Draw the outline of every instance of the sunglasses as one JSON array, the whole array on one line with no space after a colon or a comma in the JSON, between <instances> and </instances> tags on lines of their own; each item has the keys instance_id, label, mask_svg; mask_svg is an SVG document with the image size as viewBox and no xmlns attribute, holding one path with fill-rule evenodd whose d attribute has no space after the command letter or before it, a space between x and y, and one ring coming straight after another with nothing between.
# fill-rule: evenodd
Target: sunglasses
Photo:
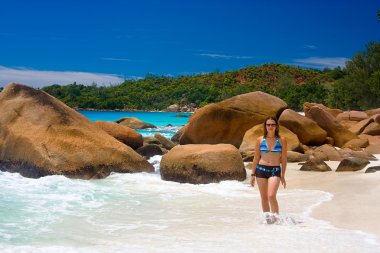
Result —
<instances>
[{"instance_id":1,"label":"sunglasses","mask_svg":"<svg viewBox=\"0 0 380 253\"><path fill-rule=\"evenodd\" d=\"M266 124L267 127L276 127L276 124Z\"/></svg>"}]
</instances>

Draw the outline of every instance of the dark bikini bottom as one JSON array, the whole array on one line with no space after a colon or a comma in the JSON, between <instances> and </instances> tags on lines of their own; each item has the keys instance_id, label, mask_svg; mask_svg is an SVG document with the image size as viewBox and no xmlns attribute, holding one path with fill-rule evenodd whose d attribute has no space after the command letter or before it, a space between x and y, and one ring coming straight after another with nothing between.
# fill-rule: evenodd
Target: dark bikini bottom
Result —
<instances>
[{"instance_id":1,"label":"dark bikini bottom","mask_svg":"<svg viewBox=\"0 0 380 253\"><path fill-rule=\"evenodd\" d=\"M258 165L257 165L256 168L256 174L255 172L256 177L261 178L265 178L267 179L271 177L280 177L281 179L281 167L279 166Z\"/></svg>"}]
</instances>

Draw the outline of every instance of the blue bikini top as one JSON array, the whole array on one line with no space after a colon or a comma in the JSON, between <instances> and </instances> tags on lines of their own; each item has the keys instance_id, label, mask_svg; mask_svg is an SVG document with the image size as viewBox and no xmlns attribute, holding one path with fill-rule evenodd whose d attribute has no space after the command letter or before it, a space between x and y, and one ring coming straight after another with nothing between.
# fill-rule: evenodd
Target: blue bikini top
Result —
<instances>
[{"instance_id":1,"label":"blue bikini top","mask_svg":"<svg viewBox=\"0 0 380 253\"><path fill-rule=\"evenodd\" d=\"M282 153L282 146L280 142L278 137L276 137L276 143L272 150L269 150L268 146L267 145L267 140L266 142L267 137L265 135L261 143L260 147L260 151L263 153L270 153L268 152L275 153Z\"/></svg>"}]
</instances>

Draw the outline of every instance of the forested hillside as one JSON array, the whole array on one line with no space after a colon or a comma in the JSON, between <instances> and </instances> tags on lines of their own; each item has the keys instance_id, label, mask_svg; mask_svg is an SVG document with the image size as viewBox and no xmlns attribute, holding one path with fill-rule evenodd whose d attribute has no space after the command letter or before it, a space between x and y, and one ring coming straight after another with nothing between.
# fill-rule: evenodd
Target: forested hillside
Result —
<instances>
[{"instance_id":1,"label":"forested hillside","mask_svg":"<svg viewBox=\"0 0 380 253\"><path fill-rule=\"evenodd\" d=\"M43 90L58 98L69 106L79 108L161 110L174 103L182 105L193 103L200 107L213 102L217 102L236 95L254 91L263 91L279 97L286 101L291 109L301 110L304 101L322 103L332 107L344 109L365 109L380 107L380 43L370 42L365 51L358 53L346 64L345 68L326 69L322 71L311 69L303 69L298 67L280 64L266 64L259 66L250 66L242 69L220 73L212 73L199 75L175 77L151 76L138 80L127 80L119 85L107 87L93 85L87 86L78 84L44 86Z\"/></svg>"}]
</instances>

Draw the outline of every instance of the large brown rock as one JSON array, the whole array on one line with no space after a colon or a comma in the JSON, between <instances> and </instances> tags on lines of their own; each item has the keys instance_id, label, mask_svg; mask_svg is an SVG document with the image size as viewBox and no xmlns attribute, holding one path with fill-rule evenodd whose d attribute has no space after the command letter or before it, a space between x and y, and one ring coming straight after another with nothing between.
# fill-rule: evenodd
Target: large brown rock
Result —
<instances>
[{"instance_id":1,"label":"large brown rock","mask_svg":"<svg viewBox=\"0 0 380 253\"><path fill-rule=\"evenodd\" d=\"M131 128L112 122L100 121L96 121L95 124L109 134L121 142L129 146L135 150L143 145L143 139L142 135Z\"/></svg>"},{"instance_id":2,"label":"large brown rock","mask_svg":"<svg viewBox=\"0 0 380 253\"><path fill-rule=\"evenodd\" d=\"M371 118L375 120L373 121L379 124L380 124L380 114L376 114L371 117Z\"/></svg>"},{"instance_id":3,"label":"large brown rock","mask_svg":"<svg viewBox=\"0 0 380 253\"><path fill-rule=\"evenodd\" d=\"M380 154L380 145L370 145L368 146L364 149L364 151L365 153L370 154Z\"/></svg>"},{"instance_id":4,"label":"large brown rock","mask_svg":"<svg viewBox=\"0 0 380 253\"><path fill-rule=\"evenodd\" d=\"M337 115L337 119L338 121L342 120L359 121L366 119L369 117L366 112L360 111L345 111Z\"/></svg>"},{"instance_id":5,"label":"large brown rock","mask_svg":"<svg viewBox=\"0 0 380 253\"><path fill-rule=\"evenodd\" d=\"M377 109L373 109L365 111L367 115L372 116L376 114L380 114L380 108L375 108Z\"/></svg>"},{"instance_id":6,"label":"large brown rock","mask_svg":"<svg viewBox=\"0 0 380 253\"><path fill-rule=\"evenodd\" d=\"M371 123L375 121L374 120L371 116L371 118L369 118L362 120L358 122L354 125L349 128L349 130L355 134L361 134L366 127Z\"/></svg>"},{"instance_id":7,"label":"large brown rock","mask_svg":"<svg viewBox=\"0 0 380 253\"><path fill-rule=\"evenodd\" d=\"M374 161L377 160L375 156L366 152L362 151L358 151L352 150L348 148L344 148L344 149L339 150L340 155L341 153L342 158L350 158L354 157L362 159Z\"/></svg>"},{"instance_id":8,"label":"large brown rock","mask_svg":"<svg viewBox=\"0 0 380 253\"><path fill-rule=\"evenodd\" d=\"M326 131L319 127L317 123L310 119L290 109L285 109L282 113L279 119L279 123L297 135L301 143L308 145L320 145L324 143L327 136Z\"/></svg>"},{"instance_id":9,"label":"large brown rock","mask_svg":"<svg viewBox=\"0 0 380 253\"><path fill-rule=\"evenodd\" d=\"M344 120L338 120L338 121L341 125L347 129L349 129L356 125L358 122L359 121Z\"/></svg>"},{"instance_id":10,"label":"large brown rock","mask_svg":"<svg viewBox=\"0 0 380 253\"><path fill-rule=\"evenodd\" d=\"M328 136L332 137L334 140L334 145L340 147L341 147L347 142L353 139L359 138L358 137L358 136L342 126L331 114L320 108L316 106L313 107L309 109L309 117L315 121L320 127L326 131Z\"/></svg>"},{"instance_id":11,"label":"large brown rock","mask_svg":"<svg viewBox=\"0 0 380 253\"><path fill-rule=\"evenodd\" d=\"M368 139L360 138L358 139L353 139L345 143L342 148L348 148L352 150L356 150L359 151L361 150L369 145L369 141Z\"/></svg>"},{"instance_id":12,"label":"large brown rock","mask_svg":"<svg viewBox=\"0 0 380 253\"><path fill-rule=\"evenodd\" d=\"M321 146L316 148L314 151L315 152L321 152L327 156L327 160L334 161L341 161L342 159L341 155L338 151L337 149L336 149L332 146L328 144L325 144Z\"/></svg>"},{"instance_id":13,"label":"large brown rock","mask_svg":"<svg viewBox=\"0 0 380 253\"><path fill-rule=\"evenodd\" d=\"M137 118L133 117L125 117L127 118L122 118L116 121L116 123L121 124L121 125L129 127L133 129L140 129L153 128L157 128L155 125L148 123L142 121Z\"/></svg>"},{"instance_id":14,"label":"large brown rock","mask_svg":"<svg viewBox=\"0 0 380 253\"><path fill-rule=\"evenodd\" d=\"M366 139L368 139L369 143L369 145L379 145L380 147L380 136L374 136L365 134L361 134L360 133L359 138Z\"/></svg>"},{"instance_id":15,"label":"large brown rock","mask_svg":"<svg viewBox=\"0 0 380 253\"><path fill-rule=\"evenodd\" d=\"M255 152L255 144L256 140L258 137L263 135L263 129L262 124L260 124L253 127L247 131L246 132L244 136L241 144L239 148L239 151L244 154L254 154Z\"/></svg>"},{"instance_id":16,"label":"large brown rock","mask_svg":"<svg viewBox=\"0 0 380 253\"><path fill-rule=\"evenodd\" d=\"M0 94L0 169L4 171L19 172L21 175L34 178L54 174L75 178L89 179L94 178L104 178L112 172L139 172L143 171L150 172L154 171L154 167L145 160L132 149L117 140L98 127L85 117L46 93L20 84L9 84Z\"/></svg>"},{"instance_id":17,"label":"large brown rock","mask_svg":"<svg viewBox=\"0 0 380 253\"><path fill-rule=\"evenodd\" d=\"M334 109L327 107L326 106L322 104L314 103L305 102L303 105L303 109L305 114L305 116L310 118L309 111L311 108L315 106L320 108L324 110L330 114L335 118L341 113L343 112L342 110L338 109Z\"/></svg>"},{"instance_id":18,"label":"large brown rock","mask_svg":"<svg viewBox=\"0 0 380 253\"><path fill-rule=\"evenodd\" d=\"M171 112L176 112L180 111L180 106L177 104L173 104L169 106L166 108L166 111Z\"/></svg>"},{"instance_id":19,"label":"large brown rock","mask_svg":"<svg viewBox=\"0 0 380 253\"><path fill-rule=\"evenodd\" d=\"M263 135L263 124L259 124L246 131L242 142L239 148L240 152L247 153L253 153L251 152L255 150L255 144L258 137ZM290 151L303 152L303 149L298 139L297 135L296 135L286 128L282 126L280 126L280 130L279 131L280 135L285 137L287 141L287 150Z\"/></svg>"},{"instance_id":20,"label":"large brown rock","mask_svg":"<svg viewBox=\"0 0 380 253\"><path fill-rule=\"evenodd\" d=\"M190 144L177 146L163 156L160 165L160 173L163 180L195 184L219 182L223 180L237 180L242 181L246 179L246 172L243 161L238 150L233 146L229 144L219 144L215 145L199 144Z\"/></svg>"},{"instance_id":21,"label":"large brown rock","mask_svg":"<svg viewBox=\"0 0 380 253\"><path fill-rule=\"evenodd\" d=\"M281 99L265 93L258 91L236 96L215 104L210 104L196 111L191 117L180 139L180 144L208 144L227 143L239 147L246 131L252 127L263 122L269 116L279 116L282 111L287 108L287 104Z\"/></svg>"},{"instance_id":22,"label":"large brown rock","mask_svg":"<svg viewBox=\"0 0 380 253\"><path fill-rule=\"evenodd\" d=\"M171 141L176 144L179 144L180 137L181 137L187 126L186 124L185 126L184 126L181 128L172 136Z\"/></svg>"},{"instance_id":23,"label":"large brown rock","mask_svg":"<svg viewBox=\"0 0 380 253\"><path fill-rule=\"evenodd\" d=\"M315 161L329 161L329 158L327 154L320 151L316 151L312 150L314 151L308 151L304 153L308 155Z\"/></svg>"},{"instance_id":24,"label":"large brown rock","mask_svg":"<svg viewBox=\"0 0 380 253\"><path fill-rule=\"evenodd\" d=\"M304 154L297 152L292 151L288 151L287 154L287 161L290 162L301 162L309 160L310 156L306 154Z\"/></svg>"},{"instance_id":25,"label":"large brown rock","mask_svg":"<svg viewBox=\"0 0 380 253\"><path fill-rule=\"evenodd\" d=\"M373 122L371 123L365 127L365 128L362 133L363 134L371 135L375 136L376 135L380 135L380 124L376 123L377 122Z\"/></svg>"}]
</instances>

